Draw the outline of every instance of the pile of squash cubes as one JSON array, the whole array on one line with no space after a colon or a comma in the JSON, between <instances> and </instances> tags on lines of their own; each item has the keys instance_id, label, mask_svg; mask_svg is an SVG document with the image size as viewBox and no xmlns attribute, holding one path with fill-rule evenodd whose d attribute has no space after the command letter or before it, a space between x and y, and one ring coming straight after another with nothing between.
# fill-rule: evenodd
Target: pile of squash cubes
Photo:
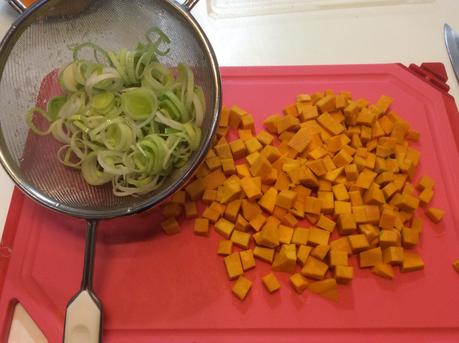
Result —
<instances>
[{"instance_id":1,"label":"pile of squash cubes","mask_svg":"<svg viewBox=\"0 0 459 343\"><path fill-rule=\"evenodd\" d=\"M256 260L271 264L273 271L290 273L291 286L300 294L306 289L330 299L337 299L337 283L347 283L353 279L353 267L349 265L349 256L357 255L360 268L370 268L373 273L384 278L393 279L395 266L403 273L423 269L423 258L413 249L418 244L423 224L415 212L421 206L432 221L439 222L445 213L441 210L429 207L434 191L434 181L425 175L413 186L413 178L420 161L420 152L409 146L409 141L418 141L419 133L414 130L390 108L393 99L383 95L373 105L364 99L353 100L349 91L336 94L329 90L311 95L305 94L298 95L295 103L285 108L282 114L271 115L264 120L264 129L256 133L253 116L237 106L223 108L216 141L193 180L162 207L162 213L166 218L161 224L167 234L177 233L180 228L177 218L184 213L187 218L194 218L194 233L207 236L212 226L221 237L217 251L223 258L229 279L236 280L231 291L243 301L253 284L244 274L256 265ZM273 272L263 276L262 281L268 291L273 292L280 288L280 283ZM198 215L196 201L202 201L207 207Z\"/></svg>"}]
</instances>

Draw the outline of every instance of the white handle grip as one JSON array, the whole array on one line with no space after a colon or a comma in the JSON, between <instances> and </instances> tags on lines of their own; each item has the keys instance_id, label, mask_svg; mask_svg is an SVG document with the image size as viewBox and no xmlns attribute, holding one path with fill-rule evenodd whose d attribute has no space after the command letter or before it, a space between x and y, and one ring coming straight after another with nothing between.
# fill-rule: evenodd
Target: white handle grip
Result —
<instances>
[{"instance_id":1,"label":"white handle grip","mask_svg":"<svg viewBox=\"0 0 459 343\"><path fill-rule=\"evenodd\" d=\"M101 332L101 325L102 313L98 304L87 290L83 290L67 306L64 333L64 343L96 343L100 342Z\"/></svg>"}]
</instances>

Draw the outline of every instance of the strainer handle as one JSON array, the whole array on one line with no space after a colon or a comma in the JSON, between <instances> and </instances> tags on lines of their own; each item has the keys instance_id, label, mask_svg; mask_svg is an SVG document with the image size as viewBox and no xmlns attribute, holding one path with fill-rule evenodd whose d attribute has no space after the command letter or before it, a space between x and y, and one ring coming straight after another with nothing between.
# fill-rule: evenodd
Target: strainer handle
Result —
<instances>
[{"instance_id":1,"label":"strainer handle","mask_svg":"<svg viewBox=\"0 0 459 343\"><path fill-rule=\"evenodd\" d=\"M102 331L102 307L100 302L92 290L92 277L93 273L96 239L96 231L97 221L88 221L88 227L86 236L85 251L82 282L80 291L69 302L67 306L65 318L63 343L75 343L79 342L92 343L97 343L101 341Z\"/></svg>"},{"instance_id":2,"label":"strainer handle","mask_svg":"<svg viewBox=\"0 0 459 343\"><path fill-rule=\"evenodd\" d=\"M194 6L196 5L199 0L185 0L182 5L183 6L189 11L191 11Z\"/></svg>"}]
</instances>

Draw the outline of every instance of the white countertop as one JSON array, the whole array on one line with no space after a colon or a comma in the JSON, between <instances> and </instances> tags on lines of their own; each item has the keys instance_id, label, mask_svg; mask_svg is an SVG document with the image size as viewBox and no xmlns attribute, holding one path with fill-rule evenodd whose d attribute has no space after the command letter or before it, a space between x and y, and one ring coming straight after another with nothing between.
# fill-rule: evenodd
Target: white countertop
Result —
<instances>
[{"instance_id":1,"label":"white countertop","mask_svg":"<svg viewBox=\"0 0 459 343\"><path fill-rule=\"evenodd\" d=\"M450 92L458 101L459 97L459 87L448 58L443 39L443 24L446 22L459 32L459 0L434 0L413 4L402 4L410 1L390 1L393 5L375 6L371 0L366 1L366 7L354 6L331 9L309 10L278 14L242 17L218 18L209 16L205 0L201 0L192 12L207 34L215 50L220 66L247 65L300 65L378 63L399 62L404 64L428 62L444 62L449 78ZM14 184L0 167L0 187L2 194L0 201L0 233L2 232ZM17 15L4 1L0 0L0 38L5 33ZM17 341L25 342L24 337Z\"/></svg>"}]
</instances>

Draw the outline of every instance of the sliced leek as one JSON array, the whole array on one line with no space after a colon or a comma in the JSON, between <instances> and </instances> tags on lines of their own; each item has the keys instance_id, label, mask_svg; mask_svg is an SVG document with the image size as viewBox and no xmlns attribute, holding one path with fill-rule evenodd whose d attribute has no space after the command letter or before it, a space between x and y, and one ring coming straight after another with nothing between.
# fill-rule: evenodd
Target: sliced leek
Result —
<instances>
[{"instance_id":1,"label":"sliced leek","mask_svg":"<svg viewBox=\"0 0 459 343\"><path fill-rule=\"evenodd\" d=\"M158 57L169 53L170 39L159 28L152 28L145 33L146 43L139 43L134 50L122 49L118 51L108 51L90 42L72 46L73 61L60 69L59 78L62 94L49 100L46 110L35 106L26 113L26 122L34 133L40 135L51 135L62 144L57 154L57 159L66 166L80 170L83 177L88 184L95 186L111 183L114 195L123 196L144 194L156 190L173 170L186 164L192 153L198 149L201 139L200 127L204 119L205 101L202 88L195 84L192 70L185 64L180 64L175 68L170 68L158 62ZM82 50L93 50L94 62L80 58Z\"/></svg>"}]
</instances>

